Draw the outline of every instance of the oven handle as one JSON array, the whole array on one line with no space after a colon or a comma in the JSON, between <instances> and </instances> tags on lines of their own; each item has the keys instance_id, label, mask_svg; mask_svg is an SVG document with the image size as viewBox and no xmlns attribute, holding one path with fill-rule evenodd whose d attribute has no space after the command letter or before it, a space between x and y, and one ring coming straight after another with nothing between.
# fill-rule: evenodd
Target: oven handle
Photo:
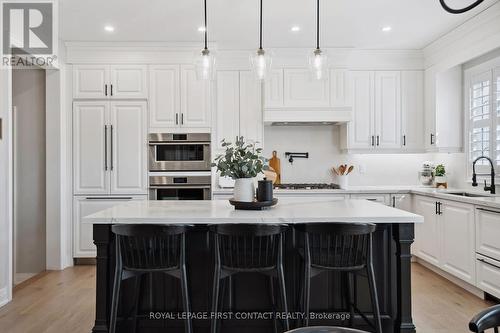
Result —
<instances>
[{"instance_id":1,"label":"oven handle","mask_svg":"<svg viewBox=\"0 0 500 333\"><path fill-rule=\"evenodd\" d=\"M176 141L170 141L168 142L148 142L149 146L153 146L172 145L180 145L178 144L187 145L210 145L210 143L208 142L194 142Z\"/></svg>"},{"instance_id":2,"label":"oven handle","mask_svg":"<svg viewBox=\"0 0 500 333\"><path fill-rule=\"evenodd\" d=\"M148 187L150 188L148 189L209 189L212 187L209 185L153 185Z\"/></svg>"}]
</instances>

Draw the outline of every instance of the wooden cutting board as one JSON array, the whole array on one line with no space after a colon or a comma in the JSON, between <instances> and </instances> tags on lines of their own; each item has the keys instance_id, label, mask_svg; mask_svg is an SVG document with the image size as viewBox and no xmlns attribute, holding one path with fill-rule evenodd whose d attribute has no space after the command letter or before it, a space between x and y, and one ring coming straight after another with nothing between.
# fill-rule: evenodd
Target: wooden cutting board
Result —
<instances>
[{"instance_id":1,"label":"wooden cutting board","mask_svg":"<svg viewBox=\"0 0 500 333\"><path fill-rule=\"evenodd\" d=\"M276 179L274 183L278 185L281 184L281 173L280 160L277 156L277 151L273 151L272 153L272 157L269 161L269 166L275 171L276 175Z\"/></svg>"}]
</instances>

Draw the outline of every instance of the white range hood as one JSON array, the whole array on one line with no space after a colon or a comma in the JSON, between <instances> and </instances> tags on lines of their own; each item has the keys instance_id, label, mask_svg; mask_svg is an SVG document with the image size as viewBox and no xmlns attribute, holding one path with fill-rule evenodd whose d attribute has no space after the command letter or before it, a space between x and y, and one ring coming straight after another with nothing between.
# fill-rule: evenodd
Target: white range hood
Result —
<instances>
[{"instance_id":1,"label":"white range hood","mask_svg":"<svg viewBox=\"0 0 500 333\"><path fill-rule=\"evenodd\" d=\"M352 108L347 106L343 107L301 108L272 108L264 109L264 124L281 125L325 125L345 123L351 121L352 113Z\"/></svg>"}]
</instances>

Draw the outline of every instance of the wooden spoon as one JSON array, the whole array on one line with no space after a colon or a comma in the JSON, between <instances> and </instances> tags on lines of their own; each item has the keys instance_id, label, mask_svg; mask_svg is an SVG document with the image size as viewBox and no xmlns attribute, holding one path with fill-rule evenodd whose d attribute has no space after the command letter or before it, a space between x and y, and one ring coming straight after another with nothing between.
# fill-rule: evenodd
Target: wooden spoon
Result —
<instances>
[{"instance_id":1,"label":"wooden spoon","mask_svg":"<svg viewBox=\"0 0 500 333\"><path fill-rule=\"evenodd\" d=\"M338 176L339 174L335 167L332 167L332 170L334 174Z\"/></svg>"},{"instance_id":2,"label":"wooden spoon","mask_svg":"<svg viewBox=\"0 0 500 333\"><path fill-rule=\"evenodd\" d=\"M345 171L345 169L344 165L340 165L339 168L339 170L338 170L341 176L343 176Z\"/></svg>"},{"instance_id":3,"label":"wooden spoon","mask_svg":"<svg viewBox=\"0 0 500 333\"><path fill-rule=\"evenodd\" d=\"M347 175L351 173L353 171L354 167L352 164L348 169L347 173L345 174Z\"/></svg>"}]
</instances>

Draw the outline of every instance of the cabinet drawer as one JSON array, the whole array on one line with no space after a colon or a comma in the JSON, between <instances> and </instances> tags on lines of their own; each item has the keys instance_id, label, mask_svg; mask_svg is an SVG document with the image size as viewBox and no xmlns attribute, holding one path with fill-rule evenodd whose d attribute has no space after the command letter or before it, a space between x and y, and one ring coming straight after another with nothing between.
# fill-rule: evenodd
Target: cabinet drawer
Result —
<instances>
[{"instance_id":1,"label":"cabinet drawer","mask_svg":"<svg viewBox=\"0 0 500 333\"><path fill-rule=\"evenodd\" d=\"M476 264L476 273L477 281L476 286L480 289L500 299L500 261L496 261L482 256L478 254Z\"/></svg>"},{"instance_id":2,"label":"cabinet drawer","mask_svg":"<svg viewBox=\"0 0 500 333\"><path fill-rule=\"evenodd\" d=\"M477 252L500 261L500 237L497 236L500 235L500 210L496 210L484 208L476 208L476 252Z\"/></svg>"},{"instance_id":3,"label":"cabinet drawer","mask_svg":"<svg viewBox=\"0 0 500 333\"><path fill-rule=\"evenodd\" d=\"M353 194L349 197L352 199L364 199L370 201L377 202L386 205L390 205L390 195L382 194Z\"/></svg>"}]
</instances>

